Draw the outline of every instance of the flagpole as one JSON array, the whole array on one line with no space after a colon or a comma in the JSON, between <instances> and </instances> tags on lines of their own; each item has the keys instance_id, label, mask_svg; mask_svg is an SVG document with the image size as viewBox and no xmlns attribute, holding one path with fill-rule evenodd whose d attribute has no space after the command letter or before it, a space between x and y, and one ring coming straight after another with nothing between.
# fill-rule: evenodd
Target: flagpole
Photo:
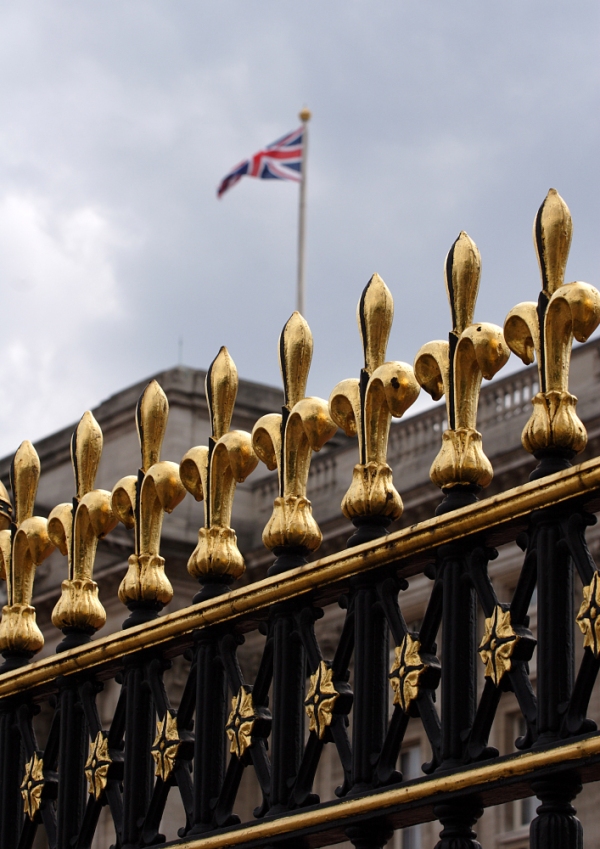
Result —
<instances>
[{"instance_id":1,"label":"flagpole","mask_svg":"<svg viewBox=\"0 0 600 849\"><path fill-rule=\"evenodd\" d=\"M304 315L305 305L305 230L307 163L308 145L308 122L311 117L311 113L305 106L299 114L301 120L303 125L303 147L301 177L299 197L299 219L298 242L298 266L297 289L297 309L300 314Z\"/></svg>"}]
</instances>

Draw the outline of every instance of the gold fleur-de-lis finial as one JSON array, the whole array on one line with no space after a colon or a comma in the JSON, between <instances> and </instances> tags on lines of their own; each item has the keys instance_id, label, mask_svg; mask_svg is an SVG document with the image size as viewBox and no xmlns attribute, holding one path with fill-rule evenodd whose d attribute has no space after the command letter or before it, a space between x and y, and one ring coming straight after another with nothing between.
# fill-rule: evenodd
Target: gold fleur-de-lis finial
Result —
<instances>
[{"instance_id":1,"label":"gold fleur-de-lis finial","mask_svg":"<svg viewBox=\"0 0 600 849\"><path fill-rule=\"evenodd\" d=\"M393 300L390 291L378 274L374 274L362 294L357 311L357 318L363 344L364 364L360 379L347 379L337 384L330 396L329 409L333 421L345 431L348 436L358 435L359 463L354 467L351 485L342 502L342 512L364 531L355 533L351 541L357 543L386 532L385 526L401 516L403 507L401 499L392 482L392 470L387 463L388 436L392 416L400 418L417 399L420 389L411 365L395 361L385 362L386 351L393 318ZM370 527L370 534L365 535L365 527Z\"/></svg>"},{"instance_id":2,"label":"gold fleur-de-lis finial","mask_svg":"<svg viewBox=\"0 0 600 849\"><path fill-rule=\"evenodd\" d=\"M68 559L68 579L62 582L62 592L52 614L53 624L65 632L66 636L59 648L63 650L88 641L92 635L106 623L106 613L98 597L98 585L93 579L93 570L98 540L102 538L116 526L118 519L111 508L111 492L93 488L103 448L103 437L101 429L91 412L87 410L71 437L71 457L75 480L76 494L72 502L59 504L51 511L48 521L48 530L51 540Z\"/></svg>"},{"instance_id":3,"label":"gold fleur-de-lis finial","mask_svg":"<svg viewBox=\"0 0 600 849\"><path fill-rule=\"evenodd\" d=\"M295 311L284 327L279 340L279 358L284 388L284 404L281 414L269 414L257 420L252 433L252 443L257 456L271 470L278 469L279 493L275 501L272 515L263 533L263 543L278 556L288 555L274 563L268 573L273 574L304 562L305 555L319 547L323 535L312 515L311 504L306 495L306 490L312 452L317 451L335 434L337 427L330 417L327 402L316 397L304 397L312 357L313 343L310 328L301 314Z\"/></svg>"},{"instance_id":4,"label":"gold fleur-de-lis finial","mask_svg":"<svg viewBox=\"0 0 600 849\"><path fill-rule=\"evenodd\" d=\"M226 347L222 347L207 372L205 384L212 431L208 446L197 446L187 452L180 465L181 480L186 489L199 501L204 499L204 527L199 529L198 543L188 563L188 572L206 586L193 600L198 601L223 592L227 586L243 574L245 567L243 558L238 548L236 533L230 526L236 484L244 481L256 467L258 462L249 433L230 429L238 386L237 368Z\"/></svg>"},{"instance_id":5,"label":"gold fleur-de-lis finial","mask_svg":"<svg viewBox=\"0 0 600 849\"><path fill-rule=\"evenodd\" d=\"M532 398L533 412L522 433L523 447L541 461L531 478L536 478L568 466L572 458L587 445L587 433L576 412L577 398L568 392L570 360L573 338L584 343L600 323L600 293L586 282L563 283L572 235L572 220L567 205L555 189L550 189L534 220L533 236L542 279L542 289L537 303L529 302L519 304L510 311L505 321L504 332L509 347L527 366L537 357L539 377L539 392Z\"/></svg>"},{"instance_id":6,"label":"gold fleur-de-lis finial","mask_svg":"<svg viewBox=\"0 0 600 849\"><path fill-rule=\"evenodd\" d=\"M481 434L476 430L477 410L482 377L490 379L505 365L510 355L500 327L487 323L473 323L474 310L479 287L481 268L480 255L476 245L465 232L461 232L447 256L445 266L445 277L453 324L448 341L434 341L426 344L419 351L415 360L415 374L422 387L436 400L446 395L448 427L443 436L442 447L431 467L430 476L435 485L461 498L449 501L444 509L458 506L458 502L473 500L480 488L487 486L492 480L493 472L490 462L483 452Z\"/></svg>"},{"instance_id":7,"label":"gold fleur-de-lis finial","mask_svg":"<svg viewBox=\"0 0 600 849\"><path fill-rule=\"evenodd\" d=\"M31 603L35 570L55 549L49 536L47 519L33 516L34 505L40 474L40 461L35 449L28 440L21 444L14 457L11 470L11 483L15 508L14 519L9 528L0 529L0 573L7 581L7 604L3 607L0 625L0 650L6 659L3 669L13 668L23 664L44 646L44 638L36 622L36 612ZM0 495L5 504L9 503L4 486ZM2 513L5 525L8 514L6 510Z\"/></svg>"},{"instance_id":8,"label":"gold fleur-de-lis finial","mask_svg":"<svg viewBox=\"0 0 600 849\"><path fill-rule=\"evenodd\" d=\"M160 539L164 512L171 513L187 493L180 479L178 463L159 460L167 423L169 406L165 393L156 380L152 380L141 395L137 405L136 418L141 450L142 464L137 476L133 475L122 478L113 488L111 500L112 509L118 518L126 527L134 529L135 549L128 561L128 569L119 589L119 599L133 611L126 625L137 624L154 617L173 597L173 589L165 573L165 561L160 555Z\"/></svg>"}]
</instances>

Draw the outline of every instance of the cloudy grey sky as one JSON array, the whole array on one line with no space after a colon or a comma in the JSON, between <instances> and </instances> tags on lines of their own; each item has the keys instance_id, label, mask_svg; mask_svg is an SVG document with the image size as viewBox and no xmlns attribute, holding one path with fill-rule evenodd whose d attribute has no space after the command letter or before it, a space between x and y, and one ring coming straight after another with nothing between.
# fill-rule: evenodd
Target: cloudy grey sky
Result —
<instances>
[{"instance_id":1,"label":"cloudy grey sky","mask_svg":"<svg viewBox=\"0 0 600 849\"><path fill-rule=\"evenodd\" d=\"M304 102L313 110L308 192L308 285L306 314L316 341L309 391L326 397L336 381L355 374L361 363L354 308L370 273L378 270L392 290L397 308L389 358L411 361L421 343L446 335L450 323L441 274L444 256L461 228L480 246L484 274L476 318L500 323L515 302L536 298L540 282L531 242L531 220L549 187L556 186L571 208L575 230L568 277L600 284L598 135L600 118L598 44L600 9L596 0L505 0L500 4L475 0L302 0L107 0L83 3L79 0L23 1L0 5L0 287L3 321L0 336L0 455L12 451L23 438L36 439L78 418L84 410L116 391L178 361L178 339L182 336L184 364L205 368L223 343L228 346L243 378L278 383L276 337L294 307L297 185L245 179L218 202L215 187L231 166L295 127Z\"/></svg>"}]
</instances>

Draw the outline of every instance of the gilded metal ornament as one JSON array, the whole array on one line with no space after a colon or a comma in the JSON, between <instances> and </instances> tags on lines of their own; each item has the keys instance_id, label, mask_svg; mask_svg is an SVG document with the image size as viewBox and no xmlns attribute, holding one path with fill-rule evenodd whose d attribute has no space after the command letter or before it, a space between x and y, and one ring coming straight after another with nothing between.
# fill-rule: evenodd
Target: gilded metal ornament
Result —
<instances>
[{"instance_id":1,"label":"gilded metal ornament","mask_svg":"<svg viewBox=\"0 0 600 849\"><path fill-rule=\"evenodd\" d=\"M598 657L600 653L600 584L599 573L595 572L591 580L589 585L583 587L583 600L576 618L577 623L584 636L584 648L590 647L595 657Z\"/></svg>"},{"instance_id":2,"label":"gilded metal ornament","mask_svg":"<svg viewBox=\"0 0 600 849\"><path fill-rule=\"evenodd\" d=\"M294 548L308 552L318 549L322 540L322 534L312 514L311 504L306 495L306 490L312 452L317 451L336 433L337 427L330 417L327 402L317 397L305 397L306 385L312 357L313 343L310 328L300 313L295 311L284 327L279 340L279 358L284 388L284 403L282 414L267 414L257 421L252 432L252 443L257 456L271 470L278 469L279 493L274 502L273 513L263 533L263 541L268 550Z\"/></svg>"},{"instance_id":3,"label":"gilded metal ornament","mask_svg":"<svg viewBox=\"0 0 600 849\"><path fill-rule=\"evenodd\" d=\"M88 782L89 793L97 800L99 800L108 782L108 772L112 762L109 752L107 735L101 730L90 744L88 757L84 769Z\"/></svg>"},{"instance_id":4,"label":"gilded metal ornament","mask_svg":"<svg viewBox=\"0 0 600 849\"><path fill-rule=\"evenodd\" d=\"M156 736L151 749L151 753L156 765L155 773L164 783L168 780L174 768L181 741L178 730L176 714L167 709L162 720L157 721Z\"/></svg>"},{"instance_id":5,"label":"gilded metal ornament","mask_svg":"<svg viewBox=\"0 0 600 849\"><path fill-rule=\"evenodd\" d=\"M44 767L42 758L35 752L32 757L25 765L25 770L20 789L23 800L23 805L24 813L33 821L41 805L42 795L45 781L43 771Z\"/></svg>"},{"instance_id":6,"label":"gilded metal ornament","mask_svg":"<svg viewBox=\"0 0 600 849\"><path fill-rule=\"evenodd\" d=\"M165 393L156 381L152 380L141 395L137 405L136 418L142 458L142 464L137 476L131 475L123 478L113 487L111 502L112 509L120 521L128 528L135 530L135 551L128 559L128 570L119 588L119 599L126 605L145 605L159 609L171 601L173 594L173 588L165 573L165 561L160 555L160 539L164 513L171 513L184 498L186 491L180 479L178 463L159 460L167 423L169 406Z\"/></svg>"},{"instance_id":7,"label":"gilded metal ornament","mask_svg":"<svg viewBox=\"0 0 600 849\"><path fill-rule=\"evenodd\" d=\"M485 619L485 630L478 650L482 661L486 666L485 676L490 678L497 687L500 683L505 673L511 670L513 656L521 638L512 628L510 611L496 604L491 617Z\"/></svg>"},{"instance_id":8,"label":"gilded metal ornament","mask_svg":"<svg viewBox=\"0 0 600 849\"><path fill-rule=\"evenodd\" d=\"M431 466L430 477L440 489L469 486L486 487L491 482L493 475L492 466L483 451L481 434L476 430L478 402L482 377L489 380L507 363L510 354L499 326L487 323L473 323L474 310L480 282L481 268L480 254L475 244L465 232L461 232L448 254L445 264L445 279L452 317L452 330L449 335L449 341L433 341L424 345L417 354L414 366L416 379L435 401L446 395L448 427L443 436L441 449Z\"/></svg>"},{"instance_id":9,"label":"gilded metal ornament","mask_svg":"<svg viewBox=\"0 0 600 849\"><path fill-rule=\"evenodd\" d=\"M200 581L210 581L217 585L227 584L239 578L245 570L244 560L238 548L235 531L231 527L231 517L236 485L244 481L258 465L258 459L252 446L252 434L230 428L238 386L238 376L236 367L226 348L222 347L207 372L205 386L212 430L208 447L200 446L190 449L183 458L180 467L181 482L197 501L204 500L204 527L199 530L198 543L188 562L188 572Z\"/></svg>"},{"instance_id":10,"label":"gilded metal ornament","mask_svg":"<svg viewBox=\"0 0 600 849\"><path fill-rule=\"evenodd\" d=\"M319 739L323 739L327 728L332 723L334 706L340 695L333 682L333 672L326 662L321 660L314 674L310 676L310 687L304 703L305 709L309 719L309 731L315 732Z\"/></svg>"},{"instance_id":11,"label":"gilded metal ornament","mask_svg":"<svg viewBox=\"0 0 600 849\"><path fill-rule=\"evenodd\" d=\"M11 481L15 507L14 520L8 529L0 530L0 573L5 577L7 584L7 604L3 607L0 625L0 652L20 653L31 656L41 650L44 644L44 638L36 622L35 608L31 604L35 569L54 551L54 546L48 534L48 519L32 516L40 474L40 462L37 454L29 440L21 444L14 457L11 472ZM4 489L0 496L5 503L8 498Z\"/></svg>"},{"instance_id":12,"label":"gilded metal ornament","mask_svg":"<svg viewBox=\"0 0 600 849\"><path fill-rule=\"evenodd\" d=\"M577 398L568 392L571 350L574 338L584 343L600 323L600 293L587 283L579 282L563 283L572 234L572 220L567 205L555 189L550 189L534 220L533 237L542 279L542 290L537 304L533 302L520 303L510 311L504 325L505 338L512 351L527 365L537 358L539 378L539 392L532 398L533 412L523 431L522 442L526 450L535 455L548 450L559 450L569 457L581 452L587 444L587 433L576 412Z\"/></svg>"},{"instance_id":13,"label":"gilded metal ornament","mask_svg":"<svg viewBox=\"0 0 600 849\"><path fill-rule=\"evenodd\" d=\"M347 518L370 516L384 517L392 521L400 517L403 507L401 499L392 482L392 470L387 463L388 436L392 416L400 418L417 399L420 389L411 366L402 362L386 360L386 351L393 318L393 301L391 293L379 275L374 274L363 292L357 308L357 318L364 351L364 365L359 379L348 379L338 383L329 397L330 418L350 436L358 436L359 462L354 468L351 485L342 502L342 511Z\"/></svg>"},{"instance_id":14,"label":"gilded metal ornament","mask_svg":"<svg viewBox=\"0 0 600 849\"><path fill-rule=\"evenodd\" d=\"M230 752L240 759L244 754L246 750L252 743L252 735L257 717L253 702L251 690L243 684L234 698L232 698L232 708L225 729L230 742Z\"/></svg>"},{"instance_id":15,"label":"gilded metal ornament","mask_svg":"<svg viewBox=\"0 0 600 849\"><path fill-rule=\"evenodd\" d=\"M102 628L106 620L106 613L98 597L98 585L93 579L93 569L98 542L118 524L118 518L111 508L111 492L93 488L103 446L103 437L101 429L91 412L86 411L71 438L71 457L75 478L76 494L72 502L57 505L51 512L48 521L48 533L54 544L68 560L68 579L62 582L62 592L52 614L53 625L62 630L71 629L90 634Z\"/></svg>"},{"instance_id":16,"label":"gilded metal ornament","mask_svg":"<svg viewBox=\"0 0 600 849\"><path fill-rule=\"evenodd\" d=\"M389 675L390 682L394 693L393 704L398 704L404 713L408 713L411 703L418 697L421 678L428 668L421 658L420 652L421 646L420 641L407 633L399 646L395 647L393 663Z\"/></svg>"},{"instance_id":17,"label":"gilded metal ornament","mask_svg":"<svg viewBox=\"0 0 600 849\"><path fill-rule=\"evenodd\" d=\"M0 480L0 531L9 529L13 520L13 510L9 495L3 483Z\"/></svg>"}]
</instances>

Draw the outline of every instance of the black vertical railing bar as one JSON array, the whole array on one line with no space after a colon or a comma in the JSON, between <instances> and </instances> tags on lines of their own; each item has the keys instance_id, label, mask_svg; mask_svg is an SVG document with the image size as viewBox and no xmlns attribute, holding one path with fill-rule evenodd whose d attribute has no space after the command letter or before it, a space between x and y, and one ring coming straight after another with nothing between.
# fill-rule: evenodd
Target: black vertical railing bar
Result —
<instances>
[{"instance_id":1,"label":"black vertical railing bar","mask_svg":"<svg viewBox=\"0 0 600 849\"><path fill-rule=\"evenodd\" d=\"M531 518L531 533L537 560L537 611L538 621L537 674L537 740L534 745L538 747L564 737L564 717L573 693L575 673L574 662L573 562L563 531L563 523L568 520L568 511L550 508L533 514ZM571 803L581 790L581 783L576 773L556 779L532 780L532 788L541 803L531 826L531 849L559 849L566 847L577 849L583 846L583 830Z\"/></svg>"},{"instance_id":2,"label":"black vertical railing bar","mask_svg":"<svg viewBox=\"0 0 600 849\"><path fill-rule=\"evenodd\" d=\"M298 631L296 617L299 610L299 602L293 601L276 605L272 608L269 627L273 642L272 723L271 744L271 791L269 811L271 815L285 812L289 808L292 788L296 779L303 755L305 718L304 707L306 664L306 652Z\"/></svg>"},{"instance_id":3,"label":"black vertical railing bar","mask_svg":"<svg viewBox=\"0 0 600 849\"><path fill-rule=\"evenodd\" d=\"M11 700L4 700L0 707L0 844L7 849L16 849L19 837L19 833L23 818L23 801L19 790L23 769L23 760L21 754L21 740L18 730L15 711L17 705Z\"/></svg>"},{"instance_id":4,"label":"black vertical railing bar","mask_svg":"<svg viewBox=\"0 0 600 849\"><path fill-rule=\"evenodd\" d=\"M477 621L475 592L468 575L467 564L468 551L461 545L448 545L438 551L438 563L443 587L441 685L442 695L441 718L441 761L437 769L443 771L459 766L464 762L466 740L471 731L475 717L477 692L476 657L476 634ZM471 849L478 846L472 827L484 811L476 800L466 800L462 802L435 807L435 814L443 826L437 849Z\"/></svg>"},{"instance_id":5,"label":"black vertical railing bar","mask_svg":"<svg viewBox=\"0 0 600 849\"><path fill-rule=\"evenodd\" d=\"M189 836L200 835L213 828L214 805L220 794L225 773L225 734L227 685L224 667L219 652L219 633L213 630L206 633L199 633L195 649L196 683L195 740L194 765L194 792L193 823Z\"/></svg>"},{"instance_id":6,"label":"black vertical railing bar","mask_svg":"<svg viewBox=\"0 0 600 849\"><path fill-rule=\"evenodd\" d=\"M123 686L126 692L123 791L123 849L135 849L139 846L143 825L152 793L154 773L151 749L155 734L155 710L151 693L146 678L146 666L148 659L143 655L128 662L123 672Z\"/></svg>"},{"instance_id":7,"label":"black vertical railing bar","mask_svg":"<svg viewBox=\"0 0 600 849\"><path fill-rule=\"evenodd\" d=\"M353 684L354 696L352 736L352 778L350 795L367 792L374 789L377 784L377 763L382 751L388 724L389 686L388 682L389 656L389 629L384 610L381 604L377 586L385 576L375 574L353 580L351 589L354 612L354 667ZM387 843L392 832L383 820L370 824L368 828L357 826L348 829L347 835L357 849L379 849ZM360 531L369 526L363 525Z\"/></svg>"},{"instance_id":8,"label":"black vertical railing bar","mask_svg":"<svg viewBox=\"0 0 600 849\"><path fill-rule=\"evenodd\" d=\"M265 799L265 789L268 797L268 782L265 788L264 770L260 770L261 756L266 755L260 746L261 740L256 739L247 754L239 738L240 737L243 711L239 710L233 721L233 732L235 736L235 744L225 774L218 798L213 807L213 823L216 828L240 823L239 817L232 812L245 768L256 760L258 761L257 776ZM237 656L237 647L245 641L241 635L227 633L220 639L220 654L225 672L229 690L233 695L231 704L237 704L237 699L248 693L252 699L255 693L252 685L246 685ZM253 709L252 726L253 738L256 725L253 718L255 711ZM232 722L230 713L226 730Z\"/></svg>"},{"instance_id":9,"label":"black vertical railing bar","mask_svg":"<svg viewBox=\"0 0 600 849\"><path fill-rule=\"evenodd\" d=\"M63 686L58 697L60 708L60 727L58 769L59 774L57 808L57 849L71 849L77 838L83 820L86 802L86 782L84 768L87 757L89 735L84 710L79 697L78 682L70 682L68 686Z\"/></svg>"}]
</instances>

